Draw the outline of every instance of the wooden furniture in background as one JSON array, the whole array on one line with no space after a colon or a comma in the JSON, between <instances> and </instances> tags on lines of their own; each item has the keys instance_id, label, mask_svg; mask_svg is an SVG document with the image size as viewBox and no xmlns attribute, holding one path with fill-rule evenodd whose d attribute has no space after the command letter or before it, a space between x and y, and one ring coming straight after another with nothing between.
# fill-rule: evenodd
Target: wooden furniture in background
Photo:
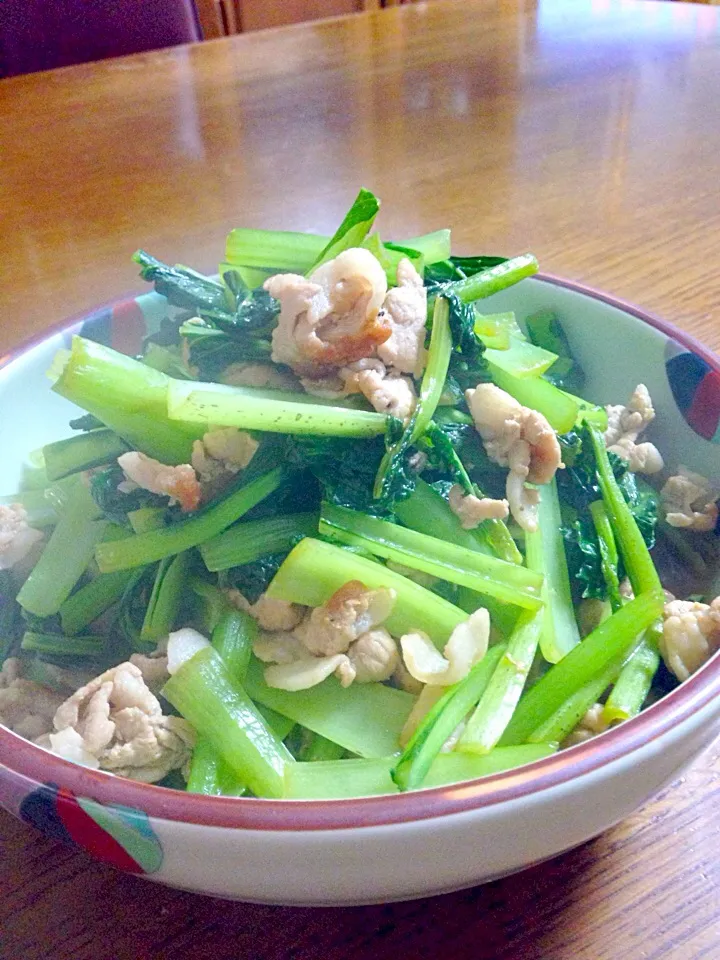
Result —
<instances>
[{"instance_id":1,"label":"wooden furniture in background","mask_svg":"<svg viewBox=\"0 0 720 960\"><path fill-rule=\"evenodd\" d=\"M193 0L0 0L0 77L32 72L202 40L197 11Z\"/></svg>"},{"instance_id":2,"label":"wooden furniture in background","mask_svg":"<svg viewBox=\"0 0 720 960\"><path fill-rule=\"evenodd\" d=\"M163 259L213 271L223 254L225 233L235 225L332 232L361 184L383 199L380 228L386 237L410 236L451 225L457 253L534 251L544 270L594 285L672 320L716 349L720 346L720 200L720 129L716 89L720 72L720 10L651 0L466 0L454 3L406 4L393 9L265 32L0 82L0 351L70 315L143 286L129 257L139 245ZM481 888L415 903L337 910L278 909L210 900L116 873L0 814L0 955L5 960L430 960L713 960L720 955L720 760L717 747L645 808L600 838L545 865Z\"/></svg>"},{"instance_id":3,"label":"wooden furniture in background","mask_svg":"<svg viewBox=\"0 0 720 960\"><path fill-rule=\"evenodd\" d=\"M370 11L393 5L393 0L196 0L203 31L206 39L243 32L347 14Z\"/></svg>"},{"instance_id":4,"label":"wooden furniture in background","mask_svg":"<svg viewBox=\"0 0 720 960\"><path fill-rule=\"evenodd\" d=\"M234 0L195 0L198 15L204 39L207 40L230 35L240 32L235 18L236 12Z\"/></svg>"},{"instance_id":5,"label":"wooden furniture in background","mask_svg":"<svg viewBox=\"0 0 720 960\"><path fill-rule=\"evenodd\" d=\"M240 28L245 31L277 26L345 14L361 12L367 7L366 0L239 0Z\"/></svg>"}]
</instances>

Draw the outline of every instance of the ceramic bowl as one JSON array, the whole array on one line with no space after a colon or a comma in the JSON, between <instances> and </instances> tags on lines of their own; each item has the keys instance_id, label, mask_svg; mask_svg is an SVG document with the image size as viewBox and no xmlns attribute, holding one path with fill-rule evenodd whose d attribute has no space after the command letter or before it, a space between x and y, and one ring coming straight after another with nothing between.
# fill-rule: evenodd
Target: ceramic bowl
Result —
<instances>
[{"instance_id":1,"label":"ceramic bowl","mask_svg":"<svg viewBox=\"0 0 720 960\"><path fill-rule=\"evenodd\" d=\"M675 777L720 731L720 659L713 659L681 686L641 715L584 744L519 769L470 782L403 795L331 801L282 801L204 797L137 783L75 766L0 728L0 805L52 836L75 843L116 866L177 887L232 898L270 903L332 905L380 902L446 892L509 874L580 844L625 817ZM515 309L520 317L546 306L558 314L587 377L586 397L601 403L624 401L638 382L647 384L659 413L650 433L671 468L680 462L704 475L717 476L720 459L717 428L720 415L720 361L704 347L656 318L606 296L551 277L530 279L488 301L488 311ZM50 392L45 373L54 354L76 330L132 352L146 328L155 326L163 312L163 300L153 294L107 306L43 341L4 359L0 375L3 462L0 490L16 490L20 464L31 450L69 433L67 422L76 409Z\"/></svg>"}]
</instances>

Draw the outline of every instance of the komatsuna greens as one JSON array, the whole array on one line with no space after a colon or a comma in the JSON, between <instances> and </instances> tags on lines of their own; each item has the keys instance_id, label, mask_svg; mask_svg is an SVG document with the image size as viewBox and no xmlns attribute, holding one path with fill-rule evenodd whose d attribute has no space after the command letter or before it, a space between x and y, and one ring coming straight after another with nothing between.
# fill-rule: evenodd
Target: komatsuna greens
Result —
<instances>
[{"instance_id":1,"label":"komatsuna greens","mask_svg":"<svg viewBox=\"0 0 720 960\"><path fill-rule=\"evenodd\" d=\"M53 363L53 391L78 407L67 434L37 451L25 487L0 503L0 721L55 754L118 775L211 795L328 799L419 789L483 776L541 759L632 717L700 666L713 650L716 602L667 598L653 548L658 537L701 565L714 541L715 497L703 478L685 471L671 477L672 513L653 471L662 456L642 434L655 415L647 388L631 383L614 406L599 406L559 313L498 311L487 298L530 277L539 267L532 254L456 256L448 229L390 241L376 230L381 202L363 188L332 235L235 228L228 236L214 277L162 262L140 249L132 258L165 307L162 322L132 358L81 336Z\"/></svg>"}]
</instances>

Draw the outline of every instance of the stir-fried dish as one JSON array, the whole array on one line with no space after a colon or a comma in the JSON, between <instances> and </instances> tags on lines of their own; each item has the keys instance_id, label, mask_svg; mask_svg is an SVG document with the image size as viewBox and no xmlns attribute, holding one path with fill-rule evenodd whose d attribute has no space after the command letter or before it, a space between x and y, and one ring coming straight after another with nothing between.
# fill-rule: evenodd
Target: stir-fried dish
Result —
<instances>
[{"instance_id":1,"label":"stir-fried dish","mask_svg":"<svg viewBox=\"0 0 720 960\"><path fill-rule=\"evenodd\" d=\"M535 257L453 257L448 229L395 244L372 232L379 202L362 190L334 237L242 229L231 231L217 280L136 252L142 275L167 302L166 316L135 359L79 335L53 362L53 390L85 411L70 424L73 434L38 451L21 490L0 504L0 722L60 757L120 776L205 794L297 799L362 796L450 783L513 768L586 740L632 717L698 669L720 645L720 599L701 593L716 553L717 491L707 479L664 459L645 433L656 415L647 388L633 382L615 406L599 407L583 397L584 378L559 318L545 310L529 316L484 311L482 300L536 272Z\"/></svg>"}]
</instances>

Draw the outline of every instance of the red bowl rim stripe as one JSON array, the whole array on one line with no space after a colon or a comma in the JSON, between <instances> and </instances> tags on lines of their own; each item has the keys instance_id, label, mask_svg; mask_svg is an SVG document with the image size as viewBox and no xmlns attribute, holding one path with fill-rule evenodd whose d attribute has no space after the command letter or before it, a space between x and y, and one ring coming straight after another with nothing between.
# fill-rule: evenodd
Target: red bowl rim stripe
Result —
<instances>
[{"instance_id":1,"label":"red bowl rim stripe","mask_svg":"<svg viewBox=\"0 0 720 960\"><path fill-rule=\"evenodd\" d=\"M720 694L720 657L714 657L686 682L638 716L585 743L517 769L471 781L404 794L341 800L280 800L208 797L123 779L101 771L89 770L55 756L0 726L0 759L10 770L40 783L55 782L79 796L90 797L104 804L118 804L143 810L152 817L201 825L265 831L336 830L414 822L457 814L525 798L588 774L609 763L629 757L634 751L661 737L703 708ZM663 320L632 305L586 286L543 273L536 278L610 305L655 328L704 359L713 371L720 375L720 359L696 339ZM13 359L54 334L78 324L82 316L48 330L12 352Z\"/></svg>"}]
</instances>

